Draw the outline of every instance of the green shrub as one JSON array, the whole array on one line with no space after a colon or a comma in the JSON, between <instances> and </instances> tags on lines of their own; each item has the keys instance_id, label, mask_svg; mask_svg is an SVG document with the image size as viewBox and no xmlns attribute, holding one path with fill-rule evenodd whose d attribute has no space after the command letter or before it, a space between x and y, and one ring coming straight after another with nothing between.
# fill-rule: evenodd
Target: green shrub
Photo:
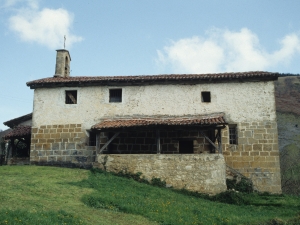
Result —
<instances>
[{"instance_id":1,"label":"green shrub","mask_svg":"<svg viewBox=\"0 0 300 225\"><path fill-rule=\"evenodd\" d=\"M241 178L238 182L237 177L233 178L235 179L229 180L231 179L226 179L226 183L228 191L229 190L234 190L245 193L250 193L254 192L254 188L253 185L252 180L245 177L241 177Z\"/></svg>"},{"instance_id":2,"label":"green shrub","mask_svg":"<svg viewBox=\"0 0 300 225\"><path fill-rule=\"evenodd\" d=\"M211 200L220 202L230 204L240 205L244 205L249 204L249 201L245 198L244 194L233 190L229 190L224 192L223 192L211 197Z\"/></svg>"},{"instance_id":3,"label":"green shrub","mask_svg":"<svg viewBox=\"0 0 300 225\"><path fill-rule=\"evenodd\" d=\"M166 187L166 182L161 180L160 178L154 178L154 176L151 180L151 185L161 187Z\"/></svg>"}]
</instances>

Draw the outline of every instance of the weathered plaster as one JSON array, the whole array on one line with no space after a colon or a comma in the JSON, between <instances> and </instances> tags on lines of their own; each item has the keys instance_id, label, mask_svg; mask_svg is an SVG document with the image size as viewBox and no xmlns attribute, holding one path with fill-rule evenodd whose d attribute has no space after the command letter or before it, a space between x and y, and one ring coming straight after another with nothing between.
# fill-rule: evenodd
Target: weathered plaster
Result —
<instances>
[{"instance_id":1,"label":"weathered plaster","mask_svg":"<svg viewBox=\"0 0 300 225\"><path fill-rule=\"evenodd\" d=\"M226 119L229 123L234 123L248 121L262 121L264 120L275 121L276 117L275 111L274 88L273 81L268 82L218 83L187 85L157 85L112 87L104 86L67 88L69 87L51 88L40 88L35 90L34 104L33 125L35 127L41 124L52 124L81 123L84 129L88 129L105 117L128 116L132 117L136 116L179 115L187 115L206 114L218 112L224 112ZM123 95L121 103L109 103L109 88L122 88ZM73 105L69 104L65 104L65 90L78 90L78 103ZM201 102L201 91L211 91L211 103L206 103Z\"/></svg>"}]
</instances>

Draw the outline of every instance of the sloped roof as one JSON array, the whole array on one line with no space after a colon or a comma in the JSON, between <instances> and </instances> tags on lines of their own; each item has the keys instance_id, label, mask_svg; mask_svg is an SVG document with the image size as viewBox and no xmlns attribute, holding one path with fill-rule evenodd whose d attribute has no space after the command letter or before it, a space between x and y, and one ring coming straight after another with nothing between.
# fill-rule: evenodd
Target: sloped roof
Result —
<instances>
[{"instance_id":1,"label":"sloped roof","mask_svg":"<svg viewBox=\"0 0 300 225\"><path fill-rule=\"evenodd\" d=\"M5 125L11 128L13 128L21 123L32 119L32 113L31 113L24 115L10 120L3 123Z\"/></svg>"},{"instance_id":2,"label":"sloped roof","mask_svg":"<svg viewBox=\"0 0 300 225\"><path fill-rule=\"evenodd\" d=\"M176 74L154 75L125 76L82 76L62 78L63 77L53 77L45 78L28 82L26 84L32 89L44 87L52 87L67 86L71 87L82 86L110 85L137 85L159 83L186 83L190 82L194 83L199 82L215 82L219 81L246 80L276 80L280 74L278 73L259 71L251 71L249 72L220 73L206 74Z\"/></svg>"},{"instance_id":3,"label":"sloped roof","mask_svg":"<svg viewBox=\"0 0 300 225\"><path fill-rule=\"evenodd\" d=\"M103 129L127 128L134 127L158 126L175 126L198 125L202 126L215 125L222 125L227 123L224 118L224 114L213 114L209 115L200 115L189 117L178 117L156 118L139 118L133 119L135 118L113 119L106 119L95 125L91 127L94 129L100 130Z\"/></svg>"},{"instance_id":4,"label":"sloped roof","mask_svg":"<svg viewBox=\"0 0 300 225\"><path fill-rule=\"evenodd\" d=\"M4 139L19 138L27 136L30 136L31 134L31 126L26 126L20 125L16 127L10 132L4 136Z\"/></svg>"}]
</instances>

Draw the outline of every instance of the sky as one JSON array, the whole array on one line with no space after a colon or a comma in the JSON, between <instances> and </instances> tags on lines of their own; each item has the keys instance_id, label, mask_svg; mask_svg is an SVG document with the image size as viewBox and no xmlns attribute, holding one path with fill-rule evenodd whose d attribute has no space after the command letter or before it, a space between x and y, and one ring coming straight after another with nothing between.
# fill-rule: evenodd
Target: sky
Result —
<instances>
[{"instance_id":1,"label":"sky","mask_svg":"<svg viewBox=\"0 0 300 225\"><path fill-rule=\"evenodd\" d=\"M139 75L203 73L261 71L299 74L300 52L300 0L206 0L72 0L0 0L0 103L0 129L7 129L3 122L32 112L34 91L26 86L26 82L47 77L52 77L55 72L56 49L64 49L64 34L66 37L65 48L70 51L71 59L71 76L96 76Z\"/></svg>"}]
</instances>

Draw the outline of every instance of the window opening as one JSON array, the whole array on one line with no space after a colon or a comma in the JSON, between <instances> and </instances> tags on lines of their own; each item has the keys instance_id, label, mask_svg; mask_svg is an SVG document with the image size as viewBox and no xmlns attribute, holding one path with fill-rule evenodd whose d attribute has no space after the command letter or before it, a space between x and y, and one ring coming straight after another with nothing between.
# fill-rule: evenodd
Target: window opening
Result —
<instances>
[{"instance_id":1,"label":"window opening","mask_svg":"<svg viewBox=\"0 0 300 225\"><path fill-rule=\"evenodd\" d=\"M65 77L69 76L68 75L69 65L68 61L68 57L66 55L65 60Z\"/></svg>"},{"instance_id":2,"label":"window opening","mask_svg":"<svg viewBox=\"0 0 300 225\"><path fill-rule=\"evenodd\" d=\"M70 91L66 91L65 105L66 104L77 104L77 92L76 90L72 90Z\"/></svg>"},{"instance_id":3,"label":"window opening","mask_svg":"<svg viewBox=\"0 0 300 225\"><path fill-rule=\"evenodd\" d=\"M235 125L230 125L229 128L229 143L232 144L237 145L237 138L238 140L237 133L237 126Z\"/></svg>"},{"instance_id":4,"label":"window opening","mask_svg":"<svg viewBox=\"0 0 300 225\"><path fill-rule=\"evenodd\" d=\"M109 92L109 102L122 102L122 89L110 89Z\"/></svg>"},{"instance_id":5,"label":"window opening","mask_svg":"<svg viewBox=\"0 0 300 225\"><path fill-rule=\"evenodd\" d=\"M179 153L182 154L190 154L194 153L193 146L194 148L193 144L193 140L179 140Z\"/></svg>"},{"instance_id":6,"label":"window opening","mask_svg":"<svg viewBox=\"0 0 300 225\"><path fill-rule=\"evenodd\" d=\"M202 102L211 102L211 96L210 92L201 92L201 96Z\"/></svg>"},{"instance_id":7,"label":"window opening","mask_svg":"<svg viewBox=\"0 0 300 225\"><path fill-rule=\"evenodd\" d=\"M96 146L96 135L97 137L96 132L92 131L91 131L89 133L89 146Z\"/></svg>"}]
</instances>

